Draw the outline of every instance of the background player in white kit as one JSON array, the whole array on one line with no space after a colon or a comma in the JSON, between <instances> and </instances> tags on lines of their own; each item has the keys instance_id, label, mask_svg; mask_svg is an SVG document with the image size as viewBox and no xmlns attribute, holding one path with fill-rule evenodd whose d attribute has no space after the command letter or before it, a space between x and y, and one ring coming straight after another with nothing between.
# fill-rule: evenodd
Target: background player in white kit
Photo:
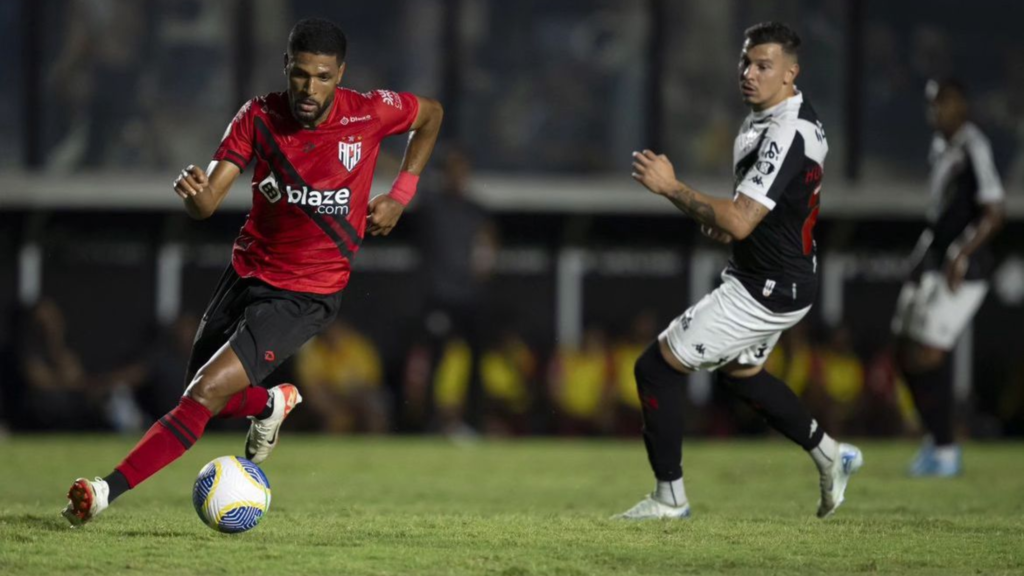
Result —
<instances>
[{"instance_id":1,"label":"background player in white kit","mask_svg":"<svg viewBox=\"0 0 1024 576\"><path fill-rule=\"evenodd\" d=\"M987 246L1004 221L1004 192L994 164L988 139L968 118L968 102L965 88L957 80L930 81L926 88L929 121L935 131L929 158L931 163L929 223L911 257L912 271L900 294L893 323L894 333L899 337L897 359L927 433L924 444L909 467L913 476L954 476L962 471L961 452L954 438L954 394L949 352L982 303L988 290L993 258Z\"/></svg>"},{"instance_id":2,"label":"background player in white kit","mask_svg":"<svg viewBox=\"0 0 1024 576\"><path fill-rule=\"evenodd\" d=\"M854 446L837 443L822 430L787 385L762 369L781 333L805 317L817 291L817 264L813 236L827 144L821 123L794 83L800 69L798 61L799 36L783 23L767 22L747 29L739 66L739 79L743 100L753 110L742 125L734 146L735 191L731 199L708 197L678 180L668 158L648 150L633 155L633 178L700 223L706 236L733 245L733 258L722 275L723 283L676 319L636 361L635 374L643 412L643 437L656 480L655 491L618 518L635 519L688 517L691 511L684 487L681 460L683 428L682 411L687 373L699 370L719 370L721 382L763 416L771 426L809 452L820 473L819 518L831 515L842 501L849 477L864 463L860 451Z\"/></svg>"}]
</instances>

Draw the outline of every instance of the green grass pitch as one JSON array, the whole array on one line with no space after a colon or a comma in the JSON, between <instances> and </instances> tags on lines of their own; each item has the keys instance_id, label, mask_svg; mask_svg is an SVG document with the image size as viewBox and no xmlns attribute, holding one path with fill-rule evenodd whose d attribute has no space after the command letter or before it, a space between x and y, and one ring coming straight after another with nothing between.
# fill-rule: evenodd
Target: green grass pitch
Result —
<instances>
[{"instance_id":1,"label":"green grass pitch","mask_svg":"<svg viewBox=\"0 0 1024 576\"><path fill-rule=\"evenodd\" d=\"M972 444L965 449L966 475L952 480L910 480L903 470L915 447L906 443L863 443L866 467L852 480L845 505L828 522L815 519L817 476L808 457L784 441L688 442L684 452L687 487L695 515L689 521L617 522L607 518L635 503L652 485L641 441L516 441L457 446L438 440L283 436L281 445L264 467L274 490L271 510L256 529L244 535L220 535L200 523L189 498L195 473L211 458L241 452L243 435L209 435L177 463L124 497L84 529L71 530L58 515L67 488L76 476L106 474L131 446L134 439L104 436L13 437L0 444L0 574L204 574L324 574L355 575L484 574L497 576L627 574L825 574L868 573L921 574L1024 573L1024 446L1017 444Z\"/></svg>"}]
</instances>

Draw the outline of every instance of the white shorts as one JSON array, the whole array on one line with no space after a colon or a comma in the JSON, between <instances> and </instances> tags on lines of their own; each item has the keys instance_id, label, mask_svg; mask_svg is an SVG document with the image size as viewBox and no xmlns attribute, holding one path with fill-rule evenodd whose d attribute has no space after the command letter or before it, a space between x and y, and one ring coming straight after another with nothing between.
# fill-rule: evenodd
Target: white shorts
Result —
<instances>
[{"instance_id":1,"label":"white shorts","mask_svg":"<svg viewBox=\"0 0 1024 576\"><path fill-rule=\"evenodd\" d=\"M782 332L798 323L810 311L810 306L794 312L778 313L770 311L750 295L740 281L728 274L722 274L723 283L676 319L661 334L658 339L666 341L676 358L688 368L714 370L734 360L741 364L751 366L764 364L777 342Z\"/></svg>"},{"instance_id":2,"label":"white shorts","mask_svg":"<svg viewBox=\"0 0 1024 576\"><path fill-rule=\"evenodd\" d=\"M925 271L919 282L908 281L902 287L892 324L894 334L907 337L921 344L948 351L953 348L958 338L977 311L986 296L989 286L986 280L964 281L955 293L950 290L943 273L939 271Z\"/></svg>"}]
</instances>

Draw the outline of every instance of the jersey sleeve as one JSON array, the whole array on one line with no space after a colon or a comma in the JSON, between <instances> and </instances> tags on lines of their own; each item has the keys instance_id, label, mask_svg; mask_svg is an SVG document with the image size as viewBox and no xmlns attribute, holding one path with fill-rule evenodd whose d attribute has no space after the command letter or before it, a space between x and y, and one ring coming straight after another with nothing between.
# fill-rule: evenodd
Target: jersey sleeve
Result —
<instances>
[{"instance_id":1,"label":"jersey sleeve","mask_svg":"<svg viewBox=\"0 0 1024 576\"><path fill-rule=\"evenodd\" d=\"M977 184L975 199L980 204L999 202L1004 199L1004 191L997 171L994 162L990 145L985 139L974 139L967 142L966 149L975 173Z\"/></svg>"},{"instance_id":2,"label":"jersey sleeve","mask_svg":"<svg viewBox=\"0 0 1024 576\"><path fill-rule=\"evenodd\" d=\"M793 125L773 123L768 128L758 150L756 160L743 176L736 188L736 192L743 194L772 210L793 178L797 177L804 162L804 151L803 138Z\"/></svg>"},{"instance_id":3,"label":"jersey sleeve","mask_svg":"<svg viewBox=\"0 0 1024 576\"><path fill-rule=\"evenodd\" d=\"M250 100L243 105L226 129L221 142L213 157L217 161L227 160L238 166L243 171L253 158L254 150L254 138L253 132L255 109L254 101Z\"/></svg>"},{"instance_id":4,"label":"jersey sleeve","mask_svg":"<svg viewBox=\"0 0 1024 576\"><path fill-rule=\"evenodd\" d=\"M371 99L374 110L380 121L383 136L388 136L409 131L417 116L419 107L418 99L414 94L406 92L397 92L389 90L382 89L371 92Z\"/></svg>"}]
</instances>

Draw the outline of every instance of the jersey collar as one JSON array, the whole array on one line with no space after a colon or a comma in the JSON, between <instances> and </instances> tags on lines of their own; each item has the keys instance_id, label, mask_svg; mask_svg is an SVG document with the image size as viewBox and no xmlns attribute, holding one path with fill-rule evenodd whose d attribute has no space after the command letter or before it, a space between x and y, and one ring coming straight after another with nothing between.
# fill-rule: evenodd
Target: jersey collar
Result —
<instances>
[{"instance_id":1,"label":"jersey collar","mask_svg":"<svg viewBox=\"0 0 1024 576\"><path fill-rule=\"evenodd\" d=\"M794 95L785 99L781 102L770 108L760 111L751 111L751 119L756 122L762 120L775 114L792 103L799 105L803 103L803 96L801 91L794 86L795 93Z\"/></svg>"}]
</instances>

